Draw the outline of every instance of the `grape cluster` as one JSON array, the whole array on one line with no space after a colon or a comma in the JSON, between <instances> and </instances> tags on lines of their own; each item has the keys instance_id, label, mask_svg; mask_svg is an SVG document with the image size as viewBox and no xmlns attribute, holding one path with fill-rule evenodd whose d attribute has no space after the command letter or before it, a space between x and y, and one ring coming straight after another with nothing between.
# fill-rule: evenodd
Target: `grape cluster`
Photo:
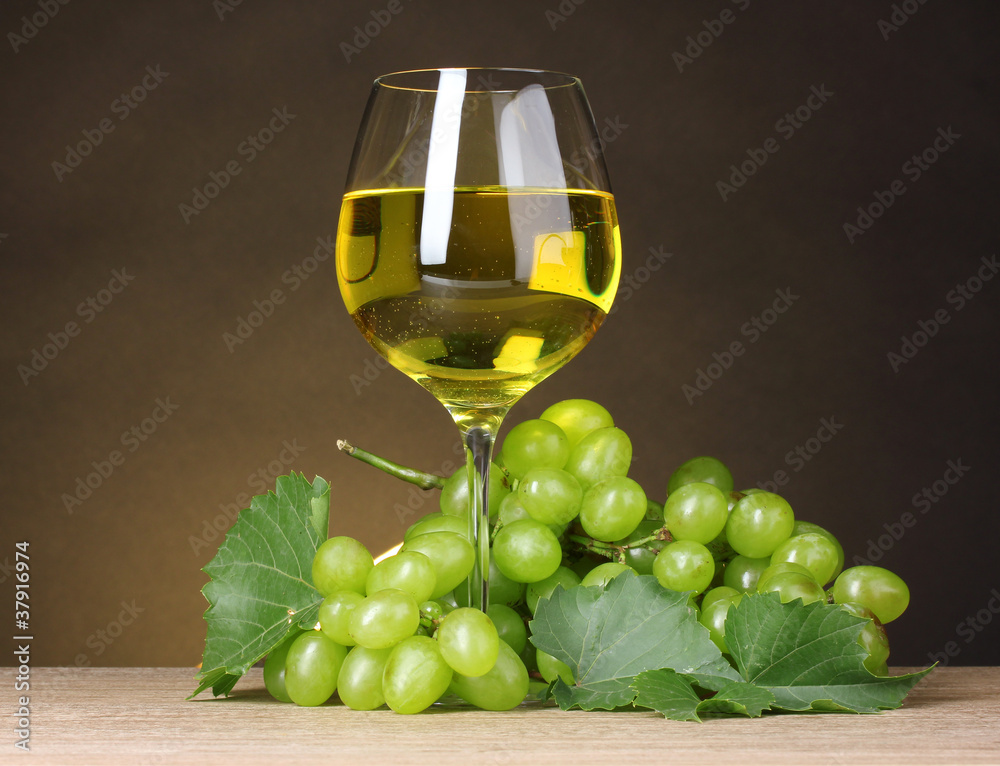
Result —
<instances>
[{"instance_id":1,"label":"grape cluster","mask_svg":"<svg viewBox=\"0 0 1000 766\"><path fill-rule=\"evenodd\" d=\"M385 705L400 713L418 713L449 694L486 710L507 710L522 703L534 679L574 681L569 666L531 646L527 624L541 599L549 597L557 587L604 587L614 576L653 575L665 589L690 593L690 604L720 650L726 654L725 621L729 609L750 593L776 593L782 602L832 601L867 621L858 639L866 654L864 664L874 675L885 674L889 648L884 625L901 615L909 601L907 585L894 573L874 565L844 568L844 551L834 535L819 526L796 518L787 500L756 488L736 492L730 471L715 457L697 457L682 464L669 478L665 503L652 501L628 474L632 459L632 443L603 406L580 399L558 402L536 419L520 423L509 432L490 473L491 535L488 612L472 608L465 584L475 564L475 550L469 538L468 491L464 467L443 482L439 512L428 514L407 529L401 550L376 564L360 541L336 536L319 546L312 567L313 583L323 596L317 629L294 633L268 655L264 668L265 685L274 697L306 706L324 704L335 692L350 709L369 710Z\"/></svg>"}]
</instances>

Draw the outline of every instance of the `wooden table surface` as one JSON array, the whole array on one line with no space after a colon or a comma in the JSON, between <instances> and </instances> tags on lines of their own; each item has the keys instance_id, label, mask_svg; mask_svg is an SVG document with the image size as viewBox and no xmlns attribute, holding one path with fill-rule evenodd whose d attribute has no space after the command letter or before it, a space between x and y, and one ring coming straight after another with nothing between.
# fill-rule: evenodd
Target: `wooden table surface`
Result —
<instances>
[{"instance_id":1,"label":"wooden table surface","mask_svg":"<svg viewBox=\"0 0 1000 766\"><path fill-rule=\"evenodd\" d=\"M649 712L565 712L549 707L526 707L504 713L462 709L434 709L412 717L386 711L356 712L335 704L310 709L274 702L265 692L259 668L238 683L231 698L184 700L194 687L193 670L173 668L38 668L31 671L31 753L15 750L9 722L0 754L1 764L239 764L453 764L475 766L501 764L712 764L879 764L1000 764L1000 668L937 668L913 690L901 709L874 715L824 714L773 715L758 719L715 719L700 724L673 722Z\"/></svg>"}]
</instances>

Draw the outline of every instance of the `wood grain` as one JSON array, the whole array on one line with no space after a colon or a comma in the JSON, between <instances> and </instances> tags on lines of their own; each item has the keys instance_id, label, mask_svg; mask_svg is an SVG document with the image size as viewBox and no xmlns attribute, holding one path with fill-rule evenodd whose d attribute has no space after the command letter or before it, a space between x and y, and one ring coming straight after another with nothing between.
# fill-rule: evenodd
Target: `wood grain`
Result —
<instances>
[{"instance_id":1,"label":"wood grain","mask_svg":"<svg viewBox=\"0 0 1000 766\"><path fill-rule=\"evenodd\" d=\"M773 715L758 719L716 719L701 724L667 721L657 714L641 712L564 712L555 708L527 707L504 713L462 709L433 709L417 716L401 716L388 711L356 712L335 704L310 709L277 703L265 693L260 669L253 669L228 699L184 700L194 687L193 670L173 668L42 668L31 671L31 754L17 752L8 732L0 763L65 764L270 764L456 764L480 766L514 764L712 764L880 764L1000 764L1000 668L938 668L912 691L902 709L875 715Z\"/></svg>"}]
</instances>

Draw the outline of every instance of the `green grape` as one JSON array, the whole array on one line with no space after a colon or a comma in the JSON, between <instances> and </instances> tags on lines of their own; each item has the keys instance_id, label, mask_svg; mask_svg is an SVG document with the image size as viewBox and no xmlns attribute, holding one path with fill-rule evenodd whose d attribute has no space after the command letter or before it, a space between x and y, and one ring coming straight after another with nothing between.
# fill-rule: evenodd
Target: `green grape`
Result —
<instances>
[{"instance_id":1,"label":"green grape","mask_svg":"<svg viewBox=\"0 0 1000 766\"><path fill-rule=\"evenodd\" d=\"M826 536L816 533L807 533L790 537L778 546L771 556L772 564L785 562L799 564L809 571L818 584L823 585L831 581L838 563L838 554L836 546Z\"/></svg>"},{"instance_id":2,"label":"green grape","mask_svg":"<svg viewBox=\"0 0 1000 766\"><path fill-rule=\"evenodd\" d=\"M617 540L631 534L644 518L647 505L645 493L637 482L625 476L615 476L598 482L589 488L584 496L580 511L580 521L586 533L594 539L606 542Z\"/></svg>"},{"instance_id":3,"label":"green grape","mask_svg":"<svg viewBox=\"0 0 1000 766\"><path fill-rule=\"evenodd\" d=\"M522 503L518 491L513 491L505 497L500 506L498 522L500 526L512 523L519 520L533 518L527 511ZM546 524L558 538L564 532L568 525L564 524Z\"/></svg>"},{"instance_id":4,"label":"green grape","mask_svg":"<svg viewBox=\"0 0 1000 766\"><path fill-rule=\"evenodd\" d=\"M524 621L520 615L508 606L496 603L490 603L487 612L496 627L500 640L506 642L518 655L523 651L527 643L527 630Z\"/></svg>"},{"instance_id":5,"label":"green grape","mask_svg":"<svg viewBox=\"0 0 1000 766\"><path fill-rule=\"evenodd\" d=\"M737 555L726 564L723 580L723 584L740 592L756 592L758 581L761 575L770 563L769 557L759 558L751 558L741 555Z\"/></svg>"},{"instance_id":6,"label":"green grape","mask_svg":"<svg viewBox=\"0 0 1000 766\"><path fill-rule=\"evenodd\" d=\"M553 574L560 565L562 558L562 549L557 537L546 525L531 519L527 519L514 522L500 529L496 536L493 546L493 553L498 569L511 580L525 583L538 582Z\"/></svg>"},{"instance_id":7,"label":"green grape","mask_svg":"<svg viewBox=\"0 0 1000 766\"><path fill-rule=\"evenodd\" d=\"M469 534L469 526L467 517L449 516L439 512L432 512L413 524L404 534L404 542L408 541L414 537L434 532L452 532L468 538Z\"/></svg>"},{"instance_id":8,"label":"green grape","mask_svg":"<svg viewBox=\"0 0 1000 766\"><path fill-rule=\"evenodd\" d=\"M291 702L285 686L285 666L287 653L292 644L304 632L299 629L295 629L273 649L268 654L263 667L263 677L267 691L276 699L282 702Z\"/></svg>"},{"instance_id":9,"label":"green grape","mask_svg":"<svg viewBox=\"0 0 1000 766\"><path fill-rule=\"evenodd\" d=\"M627 573L634 575L638 574L632 568L622 563L610 561L599 565L588 572L581 580L580 585L586 587L599 587L604 588L611 580L620 575Z\"/></svg>"},{"instance_id":10,"label":"green grape","mask_svg":"<svg viewBox=\"0 0 1000 766\"><path fill-rule=\"evenodd\" d=\"M301 706L317 706L327 701L336 690L339 671L348 651L346 647L336 643L319 631L310 631L296 638L288 650L285 663L285 686L287 694L292 701Z\"/></svg>"},{"instance_id":11,"label":"green grape","mask_svg":"<svg viewBox=\"0 0 1000 766\"><path fill-rule=\"evenodd\" d=\"M498 521L500 525L506 525L524 519L532 518L524 506L517 491L514 491L505 496L499 507Z\"/></svg>"},{"instance_id":12,"label":"green grape","mask_svg":"<svg viewBox=\"0 0 1000 766\"><path fill-rule=\"evenodd\" d=\"M701 606L702 610L706 609L714 602L720 600L732 600L736 597L742 595L741 591L735 589L727 586L718 586L710 589L705 592L702 598Z\"/></svg>"},{"instance_id":13,"label":"green grape","mask_svg":"<svg viewBox=\"0 0 1000 766\"><path fill-rule=\"evenodd\" d=\"M470 506L468 488L468 475L466 466L462 466L445 480L439 498L440 508L443 515L464 518L468 517ZM490 518L494 518L502 500L510 491L506 481L505 471L494 463L491 467L489 473L489 495L488 500L490 512Z\"/></svg>"},{"instance_id":14,"label":"green grape","mask_svg":"<svg viewBox=\"0 0 1000 766\"><path fill-rule=\"evenodd\" d=\"M732 475L727 467L715 457L703 456L693 458L685 462L675 470L668 480L667 492L668 496L681 486L696 482L708 483L718 488L723 494L731 492L734 487Z\"/></svg>"},{"instance_id":15,"label":"green grape","mask_svg":"<svg viewBox=\"0 0 1000 766\"><path fill-rule=\"evenodd\" d=\"M338 676L337 693L343 703L353 710L373 710L385 704L382 680L385 666L393 648L371 649L356 645L348 654L342 665Z\"/></svg>"},{"instance_id":16,"label":"green grape","mask_svg":"<svg viewBox=\"0 0 1000 766\"><path fill-rule=\"evenodd\" d=\"M721 534L727 523L729 512L726 496L716 487L704 482L693 482L680 486L670 493L664 505L664 520L674 540L690 540L703 544L711 542Z\"/></svg>"},{"instance_id":17,"label":"green grape","mask_svg":"<svg viewBox=\"0 0 1000 766\"><path fill-rule=\"evenodd\" d=\"M554 682L557 678L561 678L565 684L572 686L575 682L571 668L563 662L539 649L536 655L536 662L539 671L546 682L550 683Z\"/></svg>"},{"instance_id":18,"label":"green grape","mask_svg":"<svg viewBox=\"0 0 1000 766\"><path fill-rule=\"evenodd\" d=\"M575 476L584 490L602 480L615 476L626 476L632 462L632 447L630 439L624 431L615 427L598 428L585 436L573 447L564 469Z\"/></svg>"},{"instance_id":19,"label":"green grape","mask_svg":"<svg viewBox=\"0 0 1000 766\"><path fill-rule=\"evenodd\" d=\"M489 604L502 604L508 606L516 606L524 601L526 589L526 584L512 580L503 573L496 564L495 559L491 551L489 574Z\"/></svg>"},{"instance_id":20,"label":"green grape","mask_svg":"<svg viewBox=\"0 0 1000 766\"><path fill-rule=\"evenodd\" d=\"M556 468L536 468L527 472L519 482L517 493L521 503L532 519L548 525L569 523L579 514L583 497L583 489L574 477L566 471Z\"/></svg>"},{"instance_id":21,"label":"green grape","mask_svg":"<svg viewBox=\"0 0 1000 766\"><path fill-rule=\"evenodd\" d=\"M792 533L792 537L810 533L814 533L822 535L828 538L836 547L838 560L835 570L830 579L835 579L843 569L845 561L845 556L843 548L841 544L835 536L824 528L811 522L797 520L795 522Z\"/></svg>"},{"instance_id":22,"label":"green grape","mask_svg":"<svg viewBox=\"0 0 1000 766\"><path fill-rule=\"evenodd\" d=\"M354 591L342 590L329 594L320 605L318 617L322 632L335 642L345 646L354 646L356 642L351 637L349 633L349 624L351 616L357 606L365 600L364 596Z\"/></svg>"},{"instance_id":23,"label":"green grape","mask_svg":"<svg viewBox=\"0 0 1000 766\"><path fill-rule=\"evenodd\" d=\"M539 599L550 597L558 584L567 590L580 584L582 579L568 567L560 566L552 575L545 579L528 585L526 592L526 604L533 615Z\"/></svg>"},{"instance_id":24,"label":"green grape","mask_svg":"<svg viewBox=\"0 0 1000 766\"><path fill-rule=\"evenodd\" d=\"M769 557L778 546L790 536L794 525L794 514L789 504L781 496L768 492L761 492L745 496L734 507L725 526L727 541L738 554L753 558Z\"/></svg>"},{"instance_id":25,"label":"green grape","mask_svg":"<svg viewBox=\"0 0 1000 766\"><path fill-rule=\"evenodd\" d=\"M876 619L874 613L859 604L845 603L840 605L854 615L867 620L858 637L857 643L868 653L862 663L873 675L887 676L887 661L890 651L888 639L884 626Z\"/></svg>"},{"instance_id":26,"label":"green grape","mask_svg":"<svg viewBox=\"0 0 1000 766\"><path fill-rule=\"evenodd\" d=\"M444 607L440 602L434 601L425 601L419 605L420 619L420 626L427 628L431 628L443 618L445 613Z\"/></svg>"},{"instance_id":27,"label":"green grape","mask_svg":"<svg viewBox=\"0 0 1000 766\"><path fill-rule=\"evenodd\" d=\"M414 714L426 709L440 698L447 690L452 680L453 672L442 656L436 640L423 636L412 636L405 639L393 648L385 664L382 680L384 698L389 707L397 713Z\"/></svg>"},{"instance_id":28,"label":"green grape","mask_svg":"<svg viewBox=\"0 0 1000 766\"><path fill-rule=\"evenodd\" d=\"M401 551L416 551L424 554L430 559L436 578L436 584L430 598L437 599L453 590L467 579L475 563L475 550L467 538L451 532L435 532L417 536L405 543Z\"/></svg>"},{"instance_id":29,"label":"green grape","mask_svg":"<svg viewBox=\"0 0 1000 766\"><path fill-rule=\"evenodd\" d=\"M503 441L501 452L504 464L512 477L520 479L531 470L538 468L563 468L569 455L570 445L567 436L559 426L549 420L535 419L522 422L512 428Z\"/></svg>"},{"instance_id":30,"label":"green grape","mask_svg":"<svg viewBox=\"0 0 1000 766\"><path fill-rule=\"evenodd\" d=\"M735 591L730 595L721 595L706 604L703 600L701 611L698 618L700 623L708 629L710 638L714 642L721 652L728 654L728 648L725 642L725 622L730 608L739 602L744 594Z\"/></svg>"},{"instance_id":31,"label":"green grape","mask_svg":"<svg viewBox=\"0 0 1000 766\"><path fill-rule=\"evenodd\" d=\"M496 663L500 641L497 630L488 614L474 608L460 608L451 612L439 625L436 636L442 656L453 670L467 676L479 676L485 674Z\"/></svg>"},{"instance_id":32,"label":"green grape","mask_svg":"<svg viewBox=\"0 0 1000 766\"><path fill-rule=\"evenodd\" d=\"M558 402L549 407L541 414L540 419L552 422L559 426L567 437L570 447L574 446L584 437L593 431L602 428L614 426L613 419L609 412L601 405L589 400L581 399L570 399Z\"/></svg>"},{"instance_id":33,"label":"green grape","mask_svg":"<svg viewBox=\"0 0 1000 766\"><path fill-rule=\"evenodd\" d=\"M663 518L663 505L660 503L647 497L647 507L645 517L648 520L653 520L659 522L661 522Z\"/></svg>"},{"instance_id":34,"label":"green grape","mask_svg":"<svg viewBox=\"0 0 1000 766\"><path fill-rule=\"evenodd\" d=\"M435 598L434 600L443 606L446 612L451 610L460 606L467 606L467 604L461 605L456 600L454 592L452 591Z\"/></svg>"},{"instance_id":35,"label":"green grape","mask_svg":"<svg viewBox=\"0 0 1000 766\"><path fill-rule=\"evenodd\" d=\"M653 563L657 554L667 543L666 541L654 540L645 543L639 547L627 547L623 549L624 563L634 569L638 574L651 575ZM658 519L645 519L640 522L632 533L622 539L615 541L617 545L626 546L651 536L663 527L662 512Z\"/></svg>"},{"instance_id":36,"label":"green grape","mask_svg":"<svg viewBox=\"0 0 1000 766\"><path fill-rule=\"evenodd\" d=\"M436 587L436 575L430 559L423 553L413 550L407 550L385 559L378 563L369 574L366 583L367 595L390 588L404 590L412 595L418 604L428 600Z\"/></svg>"},{"instance_id":37,"label":"green grape","mask_svg":"<svg viewBox=\"0 0 1000 766\"><path fill-rule=\"evenodd\" d=\"M800 598L804 604L826 600L826 595L821 586L817 584L811 575L807 575L796 572L783 572L771 575L762 586L758 585L758 593L777 593L782 603L788 603Z\"/></svg>"},{"instance_id":38,"label":"green grape","mask_svg":"<svg viewBox=\"0 0 1000 766\"><path fill-rule=\"evenodd\" d=\"M328 539L318 547L312 563L312 577L314 586L324 597L338 590L353 590L363 595L365 591L365 584L368 574L374 565L372 556L362 543L350 537L341 536Z\"/></svg>"},{"instance_id":39,"label":"green grape","mask_svg":"<svg viewBox=\"0 0 1000 766\"><path fill-rule=\"evenodd\" d=\"M595 554L586 554L571 563L569 568L582 579L588 573L602 563L607 562L607 558L598 556Z\"/></svg>"},{"instance_id":40,"label":"green grape","mask_svg":"<svg viewBox=\"0 0 1000 766\"><path fill-rule=\"evenodd\" d=\"M656 555L658 554L659 550L652 550L647 547L644 546L636 548L628 548L623 551L624 563L641 575L652 575L652 570Z\"/></svg>"},{"instance_id":41,"label":"green grape","mask_svg":"<svg viewBox=\"0 0 1000 766\"><path fill-rule=\"evenodd\" d=\"M812 571L800 564L792 562L780 562L770 564L760 573L756 583L755 590L762 592L768 581L772 577L778 574L789 572L794 572L806 576L815 581L815 577ZM773 556L769 561L774 561Z\"/></svg>"},{"instance_id":42,"label":"green grape","mask_svg":"<svg viewBox=\"0 0 1000 766\"><path fill-rule=\"evenodd\" d=\"M450 687L451 691L465 701L486 710L496 711L509 710L521 704L528 692L529 684L528 671L518 654L504 642L500 642L497 661L491 669L483 675L471 678L455 672Z\"/></svg>"},{"instance_id":43,"label":"green grape","mask_svg":"<svg viewBox=\"0 0 1000 766\"><path fill-rule=\"evenodd\" d=\"M409 636L413 635L420 623L419 605L411 593L396 589L384 589L370 595L354 608L349 620L349 634L356 644L373 649L379 649L393 646Z\"/></svg>"},{"instance_id":44,"label":"green grape","mask_svg":"<svg viewBox=\"0 0 1000 766\"><path fill-rule=\"evenodd\" d=\"M875 566L856 566L844 570L837 578L832 588L832 595L836 603L857 603L869 609L884 626L900 616L909 604L909 589L903 580L897 575L889 570Z\"/></svg>"},{"instance_id":45,"label":"green grape","mask_svg":"<svg viewBox=\"0 0 1000 766\"><path fill-rule=\"evenodd\" d=\"M653 574L664 588L681 592L692 591L696 594L703 592L711 583L716 568L711 554L705 546L693 541L682 540L670 543L661 550L654 561Z\"/></svg>"}]
</instances>

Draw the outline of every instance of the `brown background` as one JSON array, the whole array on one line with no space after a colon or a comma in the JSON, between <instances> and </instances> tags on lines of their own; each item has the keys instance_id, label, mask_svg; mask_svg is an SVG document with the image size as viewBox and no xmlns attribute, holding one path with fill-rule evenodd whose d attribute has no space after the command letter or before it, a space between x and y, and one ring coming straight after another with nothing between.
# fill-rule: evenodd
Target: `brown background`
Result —
<instances>
[{"instance_id":1,"label":"brown background","mask_svg":"<svg viewBox=\"0 0 1000 766\"><path fill-rule=\"evenodd\" d=\"M387 26L348 62L341 47L388 2L245 2L230 9L202 0L192 3L70 2L17 51L0 43L3 97L0 234L3 448L0 479L0 564L12 564L15 540L31 541L34 664L193 665L201 658L204 573L219 539L197 543L224 506L251 492L260 470L269 486L285 441L297 446L289 467L333 482L332 531L357 536L376 553L400 540L404 527L392 507L408 500L408 487L337 454L335 440L344 437L400 461L435 471L454 457L456 434L445 412L421 389L391 369L355 390L376 359L343 310L329 259L295 291L281 277L335 232L339 196L371 79L384 72L415 67L486 65L541 67L573 72L583 79L598 123L620 125L606 149L621 216L626 274L643 280L576 361L522 400L508 422L529 418L565 396L595 398L610 409L636 445L635 477L660 500L672 468L688 457L708 452L728 461L739 485L755 485L785 468L791 479L783 490L799 516L827 526L860 556L909 510L917 521L880 559L912 584L913 606L890 630L895 664L919 664L954 641L957 664L998 663L997 576L997 310L1000 280L993 280L960 312L945 296L997 251L996 186L1000 167L995 10L992 3L907 1L914 14L885 40L877 23L894 13L891 2L800 3L628 3L588 0L560 21L553 2L403 2ZM897 178L908 190L852 246L842 227ZM725 202L715 185L770 136L781 148ZM73 172L58 180L51 164L107 117L115 128ZM693 404L681 390L735 340L747 351ZM222 337L277 288L287 299L244 343L229 350ZM115 449L125 461L70 515L61 498ZM941 308L951 319L895 374L886 357ZM73 319L83 330L26 386L17 370ZM233 159L243 170L188 224L178 208ZM914 509L912 496L942 477L950 459L970 469L927 514ZM770 305L778 288L801 297L753 344L740 328ZM949 127L961 137L915 182L901 166ZM672 57L726 9L734 19L681 73ZM237 148L284 107L295 117L251 163ZM120 436L152 413L158 396L179 408L131 453ZM147 66L169 73L124 121L112 108L119 95L142 82ZM106 286L115 268L135 279L88 324L76 308ZM844 428L797 472L785 454L815 435L824 417ZM789 138L775 124L806 101L812 85L834 94ZM17 34L38 2L11 0L0 14L0 32ZM674 254L651 274L641 271L650 247ZM3 568L2 602L11 605L12 579Z\"/></svg>"}]
</instances>

